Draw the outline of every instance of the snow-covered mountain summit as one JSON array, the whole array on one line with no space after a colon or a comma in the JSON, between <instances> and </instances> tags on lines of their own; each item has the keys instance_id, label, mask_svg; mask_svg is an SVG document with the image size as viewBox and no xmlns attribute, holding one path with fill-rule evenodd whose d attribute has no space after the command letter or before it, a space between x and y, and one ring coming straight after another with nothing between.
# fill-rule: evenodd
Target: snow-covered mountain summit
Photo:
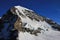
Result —
<instances>
[{"instance_id":1,"label":"snow-covered mountain summit","mask_svg":"<svg viewBox=\"0 0 60 40\"><path fill-rule=\"evenodd\" d=\"M4 23L8 23L9 24L5 25L6 26L8 30L13 31L17 30L18 32L18 36L15 38L18 40L59 40L60 39L59 36L60 38L59 34L60 36L60 31L57 30L60 30L60 25L59 25L50 19L42 16L37 15L33 10L28 9L21 6L15 6L10 9L8 11L5 15L2 16L1 21L2 19ZM9 28L12 27L14 28L10 30ZM8 25L8 28L7 26ZM13 37L12 36L12 38L13 38Z\"/></svg>"},{"instance_id":2,"label":"snow-covered mountain summit","mask_svg":"<svg viewBox=\"0 0 60 40\"><path fill-rule=\"evenodd\" d=\"M23 27L29 28L29 27L33 27L29 29L33 29L35 30L39 28L42 27L42 30L44 28L44 29L47 28L48 29L48 28L51 29L52 28L52 26L58 25L57 23L53 21L51 19L45 18L45 17L37 15L34 11L20 6L16 6L14 8L11 9L11 12L13 12L13 14L15 14L18 15L18 17L21 19L21 22ZM26 26L29 26L29 27ZM30 26L29 25L30 25ZM60 25L59 25L60 26ZM43 26L43 27L42 26ZM45 27L45 28L44 27Z\"/></svg>"},{"instance_id":3,"label":"snow-covered mountain summit","mask_svg":"<svg viewBox=\"0 0 60 40\"><path fill-rule=\"evenodd\" d=\"M14 14L19 15L18 16L20 19L20 24L18 24L22 26L20 27L26 28L32 30L39 30L41 31L42 30L47 31L45 30L50 30L51 28L51 26L46 22L42 16L38 16L35 12L26 8L18 6L15 6L13 10L12 8L11 10L13 13ZM17 28L16 24L15 25ZM14 9L15 9L15 10L14 11ZM14 12L15 12L16 13L14 13ZM20 30L20 29L19 28L19 30ZM40 30L40 29L41 29L41 30Z\"/></svg>"}]
</instances>

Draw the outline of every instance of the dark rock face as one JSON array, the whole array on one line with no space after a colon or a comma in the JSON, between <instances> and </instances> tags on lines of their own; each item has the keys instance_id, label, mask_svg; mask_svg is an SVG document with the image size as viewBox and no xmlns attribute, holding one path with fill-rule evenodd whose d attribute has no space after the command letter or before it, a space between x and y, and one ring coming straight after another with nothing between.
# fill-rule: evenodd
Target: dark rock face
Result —
<instances>
[{"instance_id":1,"label":"dark rock face","mask_svg":"<svg viewBox=\"0 0 60 40\"><path fill-rule=\"evenodd\" d=\"M17 30L13 30L14 28L14 24L16 21L18 17L17 15L11 14L13 13L9 10L6 14L4 14L0 20L0 40L16 40L16 37L19 35L17 33L19 32Z\"/></svg>"},{"instance_id":2,"label":"dark rock face","mask_svg":"<svg viewBox=\"0 0 60 40\"><path fill-rule=\"evenodd\" d=\"M2 19L0 19L0 33L3 28L4 28L3 24L4 24Z\"/></svg>"}]
</instances>

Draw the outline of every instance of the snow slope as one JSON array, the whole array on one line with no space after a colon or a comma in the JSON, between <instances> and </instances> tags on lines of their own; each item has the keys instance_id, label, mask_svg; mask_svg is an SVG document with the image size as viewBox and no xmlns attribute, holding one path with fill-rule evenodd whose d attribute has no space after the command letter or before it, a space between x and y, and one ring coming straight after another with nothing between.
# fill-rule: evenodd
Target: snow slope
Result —
<instances>
[{"instance_id":1,"label":"snow slope","mask_svg":"<svg viewBox=\"0 0 60 40\"><path fill-rule=\"evenodd\" d=\"M34 28L35 31L38 27L42 27L43 29L45 29L49 27L50 28L51 26L47 22L44 21L39 21L39 22L35 20L31 20L30 18L25 15L25 13L24 14L22 10L25 10L25 8L19 6L15 6L18 10L16 10L17 15L20 17L23 23L27 23L27 25L23 27L27 27L28 26ZM21 14L23 14L24 15L24 17L22 17L19 12L21 12ZM46 28L43 27L45 26ZM26 10L28 10L27 8ZM31 25L31 26L29 26L29 25ZM19 12L18 11L19 10ZM28 24L30 24L28 25ZM46 26L47 26L47 27Z\"/></svg>"},{"instance_id":2,"label":"snow slope","mask_svg":"<svg viewBox=\"0 0 60 40\"><path fill-rule=\"evenodd\" d=\"M39 36L35 36L30 34L26 32L25 33L21 32L19 32L19 36L18 39L21 40L60 40L60 32L56 31L52 31L54 30L47 32L39 34L37 35Z\"/></svg>"},{"instance_id":3,"label":"snow slope","mask_svg":"<svg viewBox=\"0 0 60 40\"><path fill-rule=\"evenodd\" d=\"M23 11L26 10L31 11L29 12L34 12L31 10L20 6L16 6L14 7L18 9L14 10L16 11L16 13L19 17L20 19L21 17L22 23L28 23L24 26L23 24L23 27L28 28L32 30L37 30L39 28L44 29L39 31L41 31L41 33L37 33L38 36L36 36L32 34L31 34L28 32L22 32L20 31L19 30L17 39L20 40L60 40L60 32L58 31L53 30L50 24L49 24L45 21L38 20L40 21L38 21L34 19L32 20L27 16L26 15ZM29 14L28 12L27 14ZM29 16L31 16L30 14ZM47 30L48 28L48 32ZM33 14L34 13L32 13L32 14Z\"/></svg>"}]
</instances>

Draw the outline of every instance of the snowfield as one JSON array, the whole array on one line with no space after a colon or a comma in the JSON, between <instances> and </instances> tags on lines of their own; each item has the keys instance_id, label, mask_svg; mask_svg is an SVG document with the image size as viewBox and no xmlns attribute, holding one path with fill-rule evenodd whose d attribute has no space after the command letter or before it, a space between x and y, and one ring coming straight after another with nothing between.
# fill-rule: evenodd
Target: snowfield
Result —
<instances>
[{"instance_id":1,"label":"snowfield","mask_svg":"<svg viewBox=\"0 0 60 40\"><path fill-rule=\"evenodd\" d=\"M39 32L38 36L35 36L30 34L26 32L22 33L24 32L19 32L19 38L17 39L22 40L60 40L60 32L51 30L52 31L44 32L46 33L42 33L40 34Z\"/></svg>"}]
</instances>

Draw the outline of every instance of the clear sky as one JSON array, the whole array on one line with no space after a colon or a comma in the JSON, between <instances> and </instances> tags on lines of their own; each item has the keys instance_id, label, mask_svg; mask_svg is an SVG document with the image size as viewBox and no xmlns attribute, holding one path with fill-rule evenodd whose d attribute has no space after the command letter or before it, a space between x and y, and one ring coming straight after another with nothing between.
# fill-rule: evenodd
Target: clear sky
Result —
<instances>
[{"instance_id":1,"label":"clear sky","mask_svg":"<svg viewBox=\"0 0 60 40\"><path fill-rule=\"evenodd\" d=\"M22 6L33 10L39 14L49 18L60 24L60 0L0 0L0 16L1 16L5 13L6 13L7 10L12 7L17 5L21 5Z\"/></svg>"}]
</instances>

